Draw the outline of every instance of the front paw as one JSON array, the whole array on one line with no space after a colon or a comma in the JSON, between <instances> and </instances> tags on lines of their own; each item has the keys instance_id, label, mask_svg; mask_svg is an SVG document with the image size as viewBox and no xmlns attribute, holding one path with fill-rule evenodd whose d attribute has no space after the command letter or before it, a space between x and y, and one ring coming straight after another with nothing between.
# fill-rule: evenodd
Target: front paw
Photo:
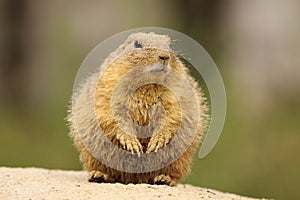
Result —
<instances>
[{"instance_id":1,"label":"front paw","mask_svg":"<svg viewBox=\"0 0 300 200\"><path fill-rule=\"evenodd\" d=\"M121 133L123 134L118 134L116 138L118 139L120 143L123 148L124 149L131 152L132 154L137 153L139 157L142 152L143 154L143 148L138 139L135 137L125 134Z\"/></svg>"},{"instance_id":2,"label":"front paw","mask_svg":"<svg viewBox=\"0 0 300 200\"><path fill-rule=\"evenodd\" d=\"M169 143L171 136L172 135L157 134L153 136L150 140L148 144L146 153L149 153L155 151L153 152L157 152L157 151L165 146Z\"/></svg>"}]
</instances>

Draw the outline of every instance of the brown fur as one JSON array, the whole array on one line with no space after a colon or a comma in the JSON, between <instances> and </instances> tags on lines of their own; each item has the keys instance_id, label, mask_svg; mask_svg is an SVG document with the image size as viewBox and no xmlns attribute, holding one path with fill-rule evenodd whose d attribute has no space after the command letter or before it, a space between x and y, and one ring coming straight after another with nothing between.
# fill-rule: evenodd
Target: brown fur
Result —
<instances>
[{"instance_id":1,"label":"brown fur","mask_svg":"<svg viewBox=\"0 0 300 200\"><path fill-rule=\"evenodd\" d=\"M101 72L97 72L88 78L78 93L74 95L72 109L68 117L70 123L71 135L80 151L81 160L85 169L90 172L89 181L100 182L142 183L175 185L189 172L191 160L196 147L203 139L207 121L206 112L207 108L200 89L192 77L188 74L187 69L171 50L169 46L170 41L167 36L152 34L137 33L132 35L114 52L103 63ZM106 147L106 139L123 149L138 155L147 161L148 158L144 158L145 153L159 155L160 150L173 142L173 147L163 155L156 157L157 163L161 163L170 158L174 151L182 152L181 156L162 168L147 172L139 173L125 172L108 166L95 157L105 158L109 159L117 154L120 155L120 159L127 160L126 155ZM200 119L196 128L197 134L187 134L195 129L190 125L194 123L193 115L195 108L190 100L193 96L189 93L195 94L197 109ZM144 74L149 79L162 81L165 85L153 83L142 84ZM163 71L151 72L156 66L173 69L167 72ZM133 42L138 41L144 45L142 49L132 49ZM183 79L178 78L178 74L186 78L192 86L191 91ZM132 81L140 82L141 87L131 88ZM92 156L90 149L102 149ZM181 125L184 134L176 137ZM141 136L147 131L152 133L146 137ZM105 135L104 139L95 139L101 135ZM182 141L189 142L187 147ZM128 158L130 164L130 159L139 159L138 158ZM161 57L168 57L168 59L161 59ZM175 90L176 96L172 94Z\"/></svg>"}]
</instances>

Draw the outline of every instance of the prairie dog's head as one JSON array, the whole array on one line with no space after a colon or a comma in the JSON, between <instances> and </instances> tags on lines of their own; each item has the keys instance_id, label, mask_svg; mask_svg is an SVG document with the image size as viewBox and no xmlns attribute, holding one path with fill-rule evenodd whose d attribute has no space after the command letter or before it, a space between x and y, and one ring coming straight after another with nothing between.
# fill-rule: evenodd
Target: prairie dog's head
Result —
<instances>
[{"instance_id":1,"label":"prairie dog's head","mask_svg":"<svg viewBox=\"0 0 300 200\"><path fill-rule=\"evenodd\" d=\"M131 71L132 77L138 77L141 79L145 76L149 78L149 76L158 77L164 77L170 74L171 71L174 70L178 73L183 74L185 73L185 68L182 63L170 47L171 39L166 35L160 35L150 32L152 33L135 33L131 35L126 39L124 43L119 46L115 51L110 54L109 58L106 62L106 65L107 71L106 75L114 74L114 76L120 78Z\"/></svg>"},{"instance_id":2,"label":"prairie dog's head","mask_svg":"<svg viewBox=\"0 0 300 200\"><path fill-rule=\"evenodd\" d=\"M132 51L146 51L150 49L158 49L167 51L171 51L170 46L171 41L170 38L166 35L160 35L150 32L152 33L135 33L131 35L126 39L124 43L120 45L116 51L114 53L113 57L119 56L123 55Z\"/></svg>"}]
</instances>

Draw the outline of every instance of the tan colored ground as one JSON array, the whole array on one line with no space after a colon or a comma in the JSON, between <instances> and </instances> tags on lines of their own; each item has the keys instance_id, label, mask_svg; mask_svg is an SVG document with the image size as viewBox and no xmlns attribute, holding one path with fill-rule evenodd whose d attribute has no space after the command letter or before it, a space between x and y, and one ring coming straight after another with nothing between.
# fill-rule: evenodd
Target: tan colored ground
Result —
<instances>
[{"instance_id":1,"label":"tan colored ground","mask_svg":"<svg viewBox=\"0 0 300 200\"><path fill-rule=\"evenodd\" d=\"M134 185L132 184L125 185L121 184L106 184L90 183L86 181L87 176L86 172L80 171L46 170L48 169L30 168L12 168L0 167L0 199L30 199L34 200L39 199L89 199L130 200L137 199L148 200L162 199L166 200L173 199L189 199L193 200L202 199L251 199L232 194L224 193L214 190L197 187L189 185L184 185L180 184L176 187L162 186L143 184Z\"/></svg>"}]
</instances>

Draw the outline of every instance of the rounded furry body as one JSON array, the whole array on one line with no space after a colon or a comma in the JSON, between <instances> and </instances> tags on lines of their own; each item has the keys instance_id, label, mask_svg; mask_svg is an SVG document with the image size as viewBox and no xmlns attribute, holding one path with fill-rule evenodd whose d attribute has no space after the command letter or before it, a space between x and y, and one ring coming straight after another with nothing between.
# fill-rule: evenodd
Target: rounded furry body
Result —
<instances>
[{"instance_id":1,"label":"rounded furry body","mask_svg":"<svg viewBox=\"0 0 300 200\"><path fill-rule=\"evenodd\" d=\"M151 33L137 33L132 35L104 61L99 71L87 78L82 86L73 97L72 108L68 117L70 125L70 134L80 152L80 157L84 167L90 173L88 181L97 182L106 182L163 184L174 186L189 172L193 153L198 145L203 139L207 124L207 107L201 91L196 82L188 73L187 69L179 58L170 50L170 40L168 36Z\"/></svg>"}]
</instances>

